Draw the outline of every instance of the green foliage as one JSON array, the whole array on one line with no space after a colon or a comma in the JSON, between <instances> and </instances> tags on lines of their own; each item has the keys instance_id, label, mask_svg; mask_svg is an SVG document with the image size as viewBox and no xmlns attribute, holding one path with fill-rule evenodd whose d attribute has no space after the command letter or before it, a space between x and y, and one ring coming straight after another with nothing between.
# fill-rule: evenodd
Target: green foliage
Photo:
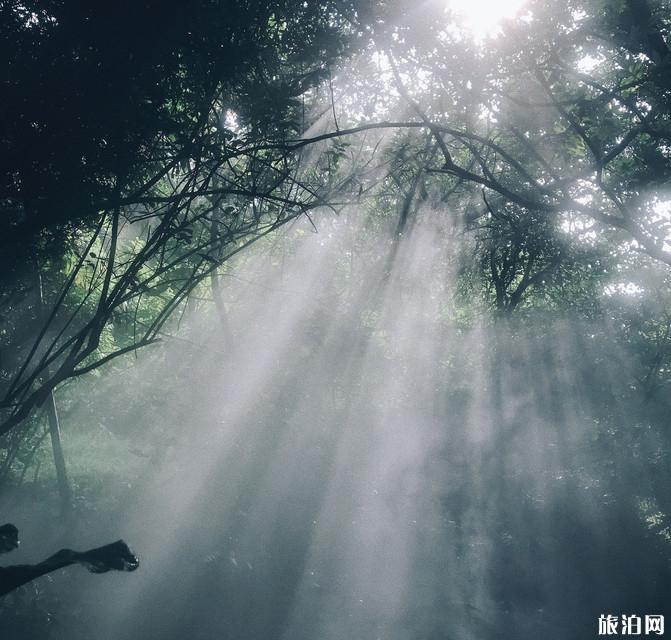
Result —
<instances>
[{"instance_id":1,"label":"green foliage","mask_svg":"<svg viewBox=\"0 0 671 640\"><path fill-rule=\"evenodd\" d=\"M2 217L0 278L5 279L0 304L8 318L2 329L2 434L24 421L59 383L85 373L116 356L155 342L169 319L182 313L189 295L226 260L259 237L323 203L340 185L336 169L343 154L330 156L329 165L305 166L298 148L289 143L309 127L310 93L323 77L328 64L354 42L358 3L348 1L244 3L226 1L185 6L124 2L98 8L86 3L4 3L0 40L9 63L7 100L3 106L4 165L0 171Z\"/></svg>"},{"instance_id":2,"label":"green foliage","mask_svg":"<svg viewBox=\"0 0 671 640\"><path fill-rule=\"evenodd\" d=\"M140 408L127 405L123 389L111 388L100 412L95 403L72 410L77 400L141 360L136 350L179 332L181 315L215 303L223 314L238 302L221 297L223 264L247 265L244 250L253 240L270 253L277 228L307 215L318 230L328 211L335 216L334 233L347 233L333 281L323 284L321 311L306 321L316 344L332 304L359 312L356 341L366 335L389 360L400 358L378 304L390 276L403 280L393 268L416 230L438 219L444 243L425 285L438 302L417 320L465 336L482 323L505 331L511 314L523 328L511 340L548 331L565 316L585 322L599 358L616 348L626 353L637 374L618 400L643 404L649 424L658 428L668 407L663 399L671 380L668 183L671 179L668 2L578 0L562 3L528 2L524 19L507 23L498 37L477 44L452 27L444 3L428 3L422 11L401 2L205 2L165 11L150 3L119 3L99 9L88 3L5 3L0 34L10 64L0 222L4 286L0 303L1 381L7 445L1 457L6 478L48 482L48 451L37 409L50 389L58 388L76 455L69 460L79 495L97 491L91 476L123 475L126 468L109 469L107 460L123 458ZM607 392L599 387L599 423L580 424L614 448L642 440L640 419L613 416ZM133 442L128 470L167 449L161 424L143 425L147 441ZM360 293L359 265L379 270L379 292L367 298ZM161 394L137 376L144 411L161 404ZM306 224L282 248L290 253L309 230ZM472 364L466 358L440 362L441 371ZM178 394L179 381L171 379L165 387ZM281 257L271 253L271 265L281 269Z\"/></svg>"}]
</instances>

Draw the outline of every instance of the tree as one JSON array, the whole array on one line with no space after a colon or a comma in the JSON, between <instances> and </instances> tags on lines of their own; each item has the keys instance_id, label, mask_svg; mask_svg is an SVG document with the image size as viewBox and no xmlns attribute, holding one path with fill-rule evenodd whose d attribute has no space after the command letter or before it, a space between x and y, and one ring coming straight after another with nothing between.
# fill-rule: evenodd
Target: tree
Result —
<instances>
[{"instance_id":1,"label":"tree","mask_svg":"<svg viewBox=\"0 0 671 640\"><path fill-rule=\"evenodd\" d=\"M391 52L404 83L413 77L413 69L422 68L425 89L407 88L408 100L441 145L442 156L433 170L485 188L491 201L513 204L528 212L549 218L556 227L571 214L614 230L656 260L671 265L671 254L665 242L669 222L660 209L666 201L665 188L671 167L668 150L669 130L669 49L665 40L669 27L667 4L660 2L650 4L645 0L605 3L596 0L554 4L531 2L525 6L525 18L508 24L499 38L480 47L422 17L403 25L381 35L382 46Z\"/></svg>"},{"instance_id":2,"label":"tree","mask_svg":"<svg viewBox=\"0 0 671 640\"><path fill-rule=\"evenodd\" d=\"M115 357L153 343L172 314L183 307L190 293L225 261L255 239L322 204L341 186L327 166L310 167L302 162L303 145L291 143L310 125L304 96L324 76L328 62L342 53L357 20L356 3L329 0L317 3L285 1L256 4L227 1L165 7L161 2L123 2L98 8L86 3L4 3L1 44L10 64L3 108L3 165L0 169L4 284L0 305L4 313L2 434L22 423L63 380L85 373ZM50 310L43 322L37 316L36 275L42 274Z\"/></svg>"}]
</instances>

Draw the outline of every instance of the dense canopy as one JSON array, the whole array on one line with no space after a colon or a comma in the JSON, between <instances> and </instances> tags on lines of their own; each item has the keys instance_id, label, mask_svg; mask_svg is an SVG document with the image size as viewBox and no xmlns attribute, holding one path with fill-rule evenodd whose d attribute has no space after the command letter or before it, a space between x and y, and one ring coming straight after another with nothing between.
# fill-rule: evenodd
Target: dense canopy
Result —
<instances>
[{"instance_id":1,"label":"dense canopy","mask_svg":"<svg viewBox=\"0 0 671 640\"><path fill-rule=\"evenodd\" d=\"M665 614L671 582L668 413L671 366L671 7L666 0L473 1L319 0L153 2L11 1L0 3L0 46L5 63L0 116L0 522L19 518L42 545L62 545L66 536L121 536L149 558L134 575L78 587L76 573L36 587L31 601L0 599L0 622L17 638L121 638L482 638L587 637L600 631L599 616L614 615L625 636L628 615ZM96 596L110 603L91 611Z\"/></svg>"}]
</instances>

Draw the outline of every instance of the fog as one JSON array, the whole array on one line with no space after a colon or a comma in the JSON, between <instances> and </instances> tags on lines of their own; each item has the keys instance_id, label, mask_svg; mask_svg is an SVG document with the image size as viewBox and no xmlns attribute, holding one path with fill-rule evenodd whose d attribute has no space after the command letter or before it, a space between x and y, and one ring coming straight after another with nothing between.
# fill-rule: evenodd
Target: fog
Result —
<instances>
[{"instance_id":1,"label":"fog","mask_svg":"<svg viewBox=\"0 0 671 640\"><path fill-rule=\"evenodd\" d=\"M304 220L230 264L217 283L218 306L206 300L192 302L173 338L126 361L126 368L103 373L80 392L90 394L83 409L75 405L66 418L71 423L91 422L92 432L111 431L120 470L101 477L98 504L88 505L74 527L60 528L53 503L43 496L4 496L3 517L22 529L22 547L12 561L34 560L62 544L78 548L123 536L142 562L134 574L94 576L76 568L41 579L35 592L16 595L13 605L29 609L31 597L54 618L50 638L271 640L571 638L595 629L599 615L611 612L664 613L670 584L664 535L644 523L658 508L646 496L668 496L668 479L646 462L668 446L664 436L650 426L642 406L624 401L633 375L608 326L592 326L567 314L561 319L481 316L474 321L460 321L458 277L467 240L448 211L428 211L398 238L385 229L370 234L357 210L317 218L316 230ZM606 416L623 429L604 427Z\"/></svg>"}]
</instances>

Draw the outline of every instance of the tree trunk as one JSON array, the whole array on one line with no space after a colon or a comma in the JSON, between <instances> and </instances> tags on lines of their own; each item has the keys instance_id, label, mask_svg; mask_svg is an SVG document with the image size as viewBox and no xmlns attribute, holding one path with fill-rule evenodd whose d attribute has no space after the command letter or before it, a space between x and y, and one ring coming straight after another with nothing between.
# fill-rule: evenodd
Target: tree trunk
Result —
<instances>
[{"instance_id":1,"label":"tree trunk","mask_svg":"<svg viewBox=\"0 0 671 640\"><path fill-rule=\"evenodd\" d=\"M55 392L51 391L44 406L47 411L51 441L59 495L61 506L61 514L65 517L69 517L72 511L72 502L71 489L69 484L64 456L62 446L60 431L60 423L54 393Z\"/></svg>"},{"instance_id":2,"label":"tree trunk","mask_svg":"<svg viewBox=\"0 0 671 640\"><path fill-rule=\"evenodd\" d=\"M72 510L72 501L71 490L67 475L66 465L62 447L60 428L60 423L54 391L52 390L49 394L43 406L46 411L47 415L58 488L62 517L70 517ZM44 298L41 274L38 267L37 271L38 289L38 301L39 317L43 322L44 314Z\"/></svg>"}]
</instances>

